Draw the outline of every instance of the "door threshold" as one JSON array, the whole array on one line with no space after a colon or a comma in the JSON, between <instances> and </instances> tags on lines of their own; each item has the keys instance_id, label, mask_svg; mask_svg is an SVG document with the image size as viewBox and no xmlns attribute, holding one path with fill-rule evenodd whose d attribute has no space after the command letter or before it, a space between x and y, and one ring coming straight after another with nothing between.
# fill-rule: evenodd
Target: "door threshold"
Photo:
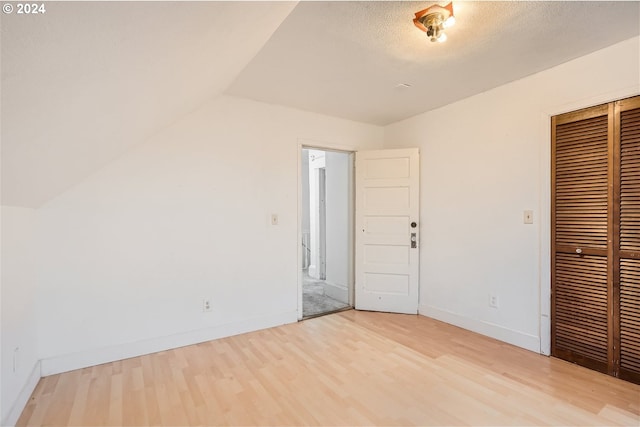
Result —
<instances>
[{"instance_id":1,"label":"door threshold","mask_svg":"<svg viewBox=\"0 0 640 427\"><path fill-rule=\"evenodd\" d=\"M335 310L325 312L302 317L302 321L327 315L345 311L352 310L355 308L350 306L349 306L347 307L346 307Z\"/></svg>"}]
</instances>

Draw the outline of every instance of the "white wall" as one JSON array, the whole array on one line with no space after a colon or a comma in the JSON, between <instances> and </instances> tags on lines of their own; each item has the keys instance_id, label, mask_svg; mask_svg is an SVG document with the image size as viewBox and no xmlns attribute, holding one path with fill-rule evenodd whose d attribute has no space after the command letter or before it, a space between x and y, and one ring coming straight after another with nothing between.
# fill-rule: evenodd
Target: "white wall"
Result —
<instances>
[{"instance_id":1,"label":"white wall","mask_svg":"<svg viewBox=\"0 0 640 427\"><path fill-rule=\"evenodd\" d=\"M421 147L421 225L420 313L471 329L535 351L548 351L549 321L549 245L550 115L556 114L640 93L639 40L635 38L526 78L444 107L385 127L385 148ZM523 212L526 208L534 210L534 225L523 225ZM499 309L489 308L488 301L490 293L499 296Z\"/></svg>"},{"instance_id":2,"label":"white wall","mask_svg":"<svg viewBox=\"0 0 640 427\"><path fill-rule=\"evenodd\" d=\"M1 213L1 324L0 332L1 340L0 375L1 381L0 416L0 425L10 425L14 424L28 399L40 375L38 363L36 310L37 286L37 249L35 232L36 226L36 214L34 209L6 206L2 206ZM17 359L14 370L14 352Z\"/></svg>"},{"instance_id":3,"label":"white wall","mask_svg":"<svg viewBox=\"0 0 640 427\"><path fill-rule=\"evenodd\" d=\"M300 139L355 148L374 148L382 146L382 128L225 96L214 100L41 208L38 214L43 257L38 316L43 375L47 374L297 320L298 316L298 184ZM213 313L202 313L202 297L212 298ZM270 214L279 214L279 226L270 225Z\"/></svg>"},{"instance_id":4,"label":"white wall","mask_svg":"<svg viewBox=\"0 0 640 427\"><path fill-rule=\"evenodd\" d=\"M325 294L344 303L348 303L348 295L349 269L351 261L349 243L350 234L349 225L349 186L350 180L349 153L327 151L325 155L326 173L326 248L327 259Z\"/></svg>"}]
</instances>

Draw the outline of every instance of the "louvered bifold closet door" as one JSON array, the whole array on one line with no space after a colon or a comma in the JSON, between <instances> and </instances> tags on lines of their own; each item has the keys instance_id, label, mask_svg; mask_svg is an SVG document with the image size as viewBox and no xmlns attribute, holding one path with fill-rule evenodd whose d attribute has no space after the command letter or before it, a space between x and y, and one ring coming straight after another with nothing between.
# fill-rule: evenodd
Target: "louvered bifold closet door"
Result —
<instances>
[{"instance_id":1,"label":"louvered bifold closet door","mask_svg":"<svg viewBox=\"0 0 640 427\"><path fill-rule=\"evenodd\" d=\"M610 107L605 105L553 117L552 123L552 275L552 355L604 372L609 370L611 325L609 313L609 276L611 272L608 266L608 219L611 201L608 189L611 170L609 155L613 123L610 119Z\"/></svg>"},{"instance_id":2,"label":"louvered bifold closet door","mask_svg":"<svg viewBox=\"0 0 640 427\"><path fill-rule=\"evenodd\" d=\"M619 332L619 352L616 356L619 361L619 377L640 383L640 97L620 101L616 102L616 137L619 137L620 153L619 193L620 197L619 264Z\"/></svg>"}]
</instances>

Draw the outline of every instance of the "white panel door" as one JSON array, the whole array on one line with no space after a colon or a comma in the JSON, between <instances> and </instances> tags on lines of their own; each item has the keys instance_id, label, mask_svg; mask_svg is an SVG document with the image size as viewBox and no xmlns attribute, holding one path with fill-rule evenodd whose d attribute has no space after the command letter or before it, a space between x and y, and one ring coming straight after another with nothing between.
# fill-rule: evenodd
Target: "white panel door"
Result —
<instances>
[{"instance_id":1,"label":"white panel door","mask_svg":"<svg viewBox=\"0 0 640 427\"><path fill-rule=\"evenodd\" d=\"M362 151L356 153L356 227L355 270L356 276L355 309L416 314L418 307L419 257L419 148L405 149Z\"/></svg>"}]
</instances>

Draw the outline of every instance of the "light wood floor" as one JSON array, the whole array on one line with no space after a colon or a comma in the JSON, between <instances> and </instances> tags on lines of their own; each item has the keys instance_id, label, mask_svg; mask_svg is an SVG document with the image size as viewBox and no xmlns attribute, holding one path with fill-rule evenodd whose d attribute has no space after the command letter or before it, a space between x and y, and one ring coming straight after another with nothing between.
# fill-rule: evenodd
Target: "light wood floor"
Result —
<instances>
[{"instance_id":1,"label":"light wood floor","mask_svg":"<svg viewBox=\"0 0 640 427\"><path fill-rule=\"evenodd\" d=\"M364 312L348 311L302 322L42 378L17 425L395 425L640 425L640 386L619 380L555 359L544 357L425 317Z\"/></svg>"}]
</instances>

